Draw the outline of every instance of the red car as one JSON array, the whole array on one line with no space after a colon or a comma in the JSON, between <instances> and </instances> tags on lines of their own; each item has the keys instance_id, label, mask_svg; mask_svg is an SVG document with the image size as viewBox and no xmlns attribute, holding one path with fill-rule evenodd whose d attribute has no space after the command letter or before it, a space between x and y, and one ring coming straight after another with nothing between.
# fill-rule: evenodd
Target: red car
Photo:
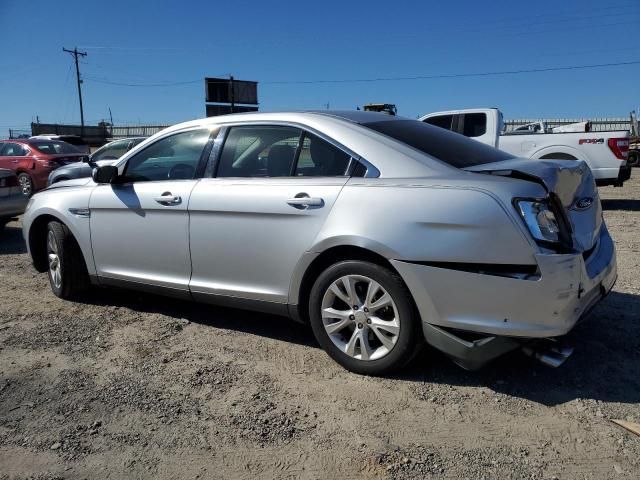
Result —
<instances>
[{"instance_id":1,"label":"red car","mask_svg":"<svg viewBox=\"0 0 640 480\"><path fill-rule=\"evenodd\" d=\"M87 158L86 154L81 152L71 145L64 142L52 140L20 140L12 139L10 140L0 140L0 167L15 171L17 175L24 194L28 196L46 187L49 173L55 169L73 162L81 161Z\"/></svg>"}]
</instances>

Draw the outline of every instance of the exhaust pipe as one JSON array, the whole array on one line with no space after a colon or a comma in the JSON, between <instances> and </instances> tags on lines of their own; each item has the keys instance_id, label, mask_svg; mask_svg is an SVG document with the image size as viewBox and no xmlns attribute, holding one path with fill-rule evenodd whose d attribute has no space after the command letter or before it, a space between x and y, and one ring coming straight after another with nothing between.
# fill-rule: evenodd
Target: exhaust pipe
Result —
<instances>
[{"instance_id":1,"label":"exhaust pipe","mask_svg":"<svg viewBox=\"0 0 640 480\"><path fill-rule=\"evenodd\" d=\"M550 367L557 368L561 366L572 354L574 350L572 346L562 345L556 341L551 341L552 345L543 346L539 344L523 347L523 352L528 356L535 358L543 364Z\"/></svg>"}]
</instances>

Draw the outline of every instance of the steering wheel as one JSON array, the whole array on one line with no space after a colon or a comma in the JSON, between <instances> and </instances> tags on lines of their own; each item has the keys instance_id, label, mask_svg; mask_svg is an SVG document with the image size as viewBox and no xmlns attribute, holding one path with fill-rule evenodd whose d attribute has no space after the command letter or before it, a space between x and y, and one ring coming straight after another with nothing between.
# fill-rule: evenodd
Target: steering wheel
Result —
<instances>
[{"instance_id":1,"label":"steering wheel","mask_svg":"<svg viewBox=\"0 0 640 480\"><path fill-rule=\"evenodd\" d=\"M168 179L176 179L180 180L185 179L192 179L194 175L195 171L194 167L190 165L186 164L177 164L172 166L169 171L167 175Z\"/></svg>"}]
</instances>

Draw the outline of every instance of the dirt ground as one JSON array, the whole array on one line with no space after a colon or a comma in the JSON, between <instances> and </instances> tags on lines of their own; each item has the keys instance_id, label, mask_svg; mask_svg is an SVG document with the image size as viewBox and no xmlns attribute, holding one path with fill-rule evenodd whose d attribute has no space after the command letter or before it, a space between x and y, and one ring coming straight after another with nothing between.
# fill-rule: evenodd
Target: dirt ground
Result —
<instances>
[{"instance_id":1,"label":"dirt ground","mask_svg":"<svg viewBox=\"0 0 640 480\"><path fill-rule=\"evenodd\" d=\"M640 170L634 171L635 179L621 188L601 188L606 220L617 245L619 277L613 293L569 336L577 351L561 369L550 369L516 352L477 372L466 372L435 351L425 350L404 374L388 378L369 378L349 373L330 360L317 346L309 330L286 319L115 290L98 290L83 303L64 302L52 295L46 275L34 272L25 253L19 223L10 224L0 238L0 479L151 478L155 479L236 478L478 478L577 479L640 478L640 438L611 423L611 418L640 422Z\"/></svg>"}]
</instances>

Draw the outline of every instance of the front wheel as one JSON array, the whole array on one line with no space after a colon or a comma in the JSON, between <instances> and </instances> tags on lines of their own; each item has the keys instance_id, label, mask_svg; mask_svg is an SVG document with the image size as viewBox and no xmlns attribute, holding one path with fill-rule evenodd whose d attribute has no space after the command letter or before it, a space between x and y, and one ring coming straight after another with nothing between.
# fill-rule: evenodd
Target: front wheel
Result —
<instances>
[{"instance_id":1,"label":"front wheel","mask_svg":"<svg viewBox=\"0 0 640 480\"><path fill-rule=\"evenodd\" d=\"M58 221L51 221L48 225L46 241L46 245L48 264L48 275L53 293L60 298L69 300L79 297L87 288L89 283L86 266L79 245L67 227Z\"/></svg>"},{"instance_id":2,"label":"front wheel","mask_svg":"<svg viewBox=\"0 0 640 480\"><path fill-rule=\"evenodd\" d=\"M400 277L388 269L372 263L361 261L344 261L331 266L320 275L312 288L309 305L310 320L315 337L326 352L338 363L350 371L371 375L382 375L402 367L409 362L422 342L420 323L409 292Z\"/></svg>"}]
</instances>

